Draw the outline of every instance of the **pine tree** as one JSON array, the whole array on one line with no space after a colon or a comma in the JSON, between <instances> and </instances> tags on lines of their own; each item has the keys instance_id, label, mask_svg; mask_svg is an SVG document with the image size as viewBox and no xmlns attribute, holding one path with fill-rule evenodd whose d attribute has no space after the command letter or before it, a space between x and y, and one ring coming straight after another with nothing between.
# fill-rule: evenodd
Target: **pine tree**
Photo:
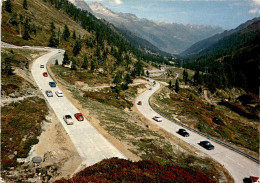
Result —
<instances>
[{"instance_id":1,"label":"pine tree","mask_svg":"<svg viewBox=\"0 0 260 183\"><path fill-rule=\"evenodd\" d=\"M65 51L63 60L62 65L64 66L68 64L69 64L69 58L67 52Z\"/></svg>"},{"instance_id":2,"label":"pine tree","mask_svg":"<svg viewBox=\"0 0 260 183\"><path fill-rule=\"evenodd\" d=\"M84 56L84 58L82 66L83 69L88 69L88 60L86 56Z\"/></svg>"},{"instance_id":3,"label":"pine tree","mask_svg":"<svg viewBox=\"0 0 260 183\"><path fill-rule=\"evenodd\" d=\"M23 3L23 8L26 10L28 10L28 7L27 0L24 0Z\"/></svg>"},{"instance_id":4,"label":"pine tree","mask_svg":"<svg viewBox=\"0 0 260 183\"><path fill-rule=\"evenodd\" d=\"M78 55L81 50L81 42L77 40L73 49L73 55L76 56Z\"/></svg>"},{"instance_id":5,"label":"pine tree","mask_svg":"<svg viewBox=\"0 0 260 183\"><path fill-rule=\"evenodd\" d=\"M72 37L74 39L76 39L76 34L74 29Z\"/></svg>"},{"instance_id":6,"label":"pine tree","mask_svg":"<svg viewBox=\"0 0 260 183\"><path fill-rule=\"evenodd\" d=\"M94 71L95 69L95 64L93 60L91 60L91 71Z\"/></svg>"},{"instance_id":7,"label":"pine tree","mask_svg":"<svg viewBox=\"0 0 260 183\"><path fill-rule=\"evenodd\" d=\"M7 0L6 2L5 0L5 10L10 13L12 12L12 4L11 0Z\"/></svg>"},{"instance_id":8,"label":"pine tree","mask_svg":"<svg viewBox=\"0 0 260 183\"><path fill-rule=\"evenodd\" d=\"M67 25L64 26L63 38L65 41L69 41L70 33L69 29Z\"/></svg>"},{"instance_id":9,"label":"pine tree","mask_svg":"<svg viewBox=\"0 0 260 183\"><path fill-rule=\"evenodd\" d=\"M2 69L2 72L7 75L13 75L13 70L11 64L11 59L9 58L5 58Z\"/></svg>"},{"instance_id":10,"label":"pine tree","mask_svg":"<svg viewBox=\"0 0 260 183\"><path fill-rule=\"evenodd\" d=\"M175 88L176 93L178 93L180 88L179 89L179 84L178 79L176 79Z\"/></svg>"},{"instance_id":11,"label":"pine tree","mask_svg":"<svg viewBox=\"0 0 260 183\"><path fill-rule=\"evenodd\" d=\"M114 79L113 82L113 84L119 85L121 83L121 79L119 75L117 74Z\"/></svg>"},{"instance_id":12,"label":"pine tree","mask_svg":"<svg viewBox=\"0 0 260 183\"><path fill-rule=\"evenodd\" d=\"M59 40L60 39L56 38L55 30L56 28L53 22L50 23L50 28L51 36L49 40L49 45L47 46L52 47L57 47L59 44Z\"/></svg>"},{"instance_id":13,"label":"pine tree","mask_svg":"<svg viewBox=\"0 0 260 183\"><path fill-rule=\"evenodd\" d=\"M127 85L128 84L133 83L133 81L128 73L127 73L124 79Z\"/></svg>"},{"instance_id":14,"label":"pine tree","mask_svg":"<svg viewBox=\"0 0 260 183\"><path fill-rule=\"evenodd\" d=\"M188 73L185 69L183 72L183 79L185 83L186 85L188 81Z\"/></svg>"},{"instance_id":15,"label":"pine tree","mask_svg":"<svg viewBox=\"0 0 260 183\"><path fill-rule=\"evenodd\" d=\"M27 17L26 20L24 24L24 30L23 37L21 37L25 40L28 40L30 37L29 33L30 31L29 20Z\"/></svg>"}]
</instances>

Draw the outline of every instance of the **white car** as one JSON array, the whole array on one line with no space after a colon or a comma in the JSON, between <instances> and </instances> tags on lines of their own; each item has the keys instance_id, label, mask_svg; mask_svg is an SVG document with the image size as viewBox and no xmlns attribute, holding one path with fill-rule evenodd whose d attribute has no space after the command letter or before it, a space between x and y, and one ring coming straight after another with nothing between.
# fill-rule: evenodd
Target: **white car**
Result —
<instances>
[{"instance_id":1,"label":"white car","mask_svg":"<svg viewBox=\"0 0 260 183\"><path fill-rule=\"evenodd\" d=\"M156 116L155 115L152 119L158 122L162 122L162 121L161 117Z\"/></svg>"},{"instance_id":2,"label":"white car","mask_svg":"<svg viewBox=\"0 0 260 183\"><path fill-rule=\"evenodd\" d=\"M40 65L40 68L44 68L44 65Z\"/></svg>"},{"instance_id":3,"label":"white car","mask_svg":"<svg viewBox=\"0 0 260 183\"><path fill-rule=\"evenodd\" d=\"M61 90L59 90L54 93L59 97L63 97L63 94Z\"/></svg>"},{"instance_id":4,"label":"white car","mask_svg":"<svg viewBox=\"0 0 260 183\"><path fill-rule=\"evenodd\" d=\"M64 117L63 118L67 125L73 125L73 120L71 116L72 115L64 115Z\"/></svg>"}]
</instances>

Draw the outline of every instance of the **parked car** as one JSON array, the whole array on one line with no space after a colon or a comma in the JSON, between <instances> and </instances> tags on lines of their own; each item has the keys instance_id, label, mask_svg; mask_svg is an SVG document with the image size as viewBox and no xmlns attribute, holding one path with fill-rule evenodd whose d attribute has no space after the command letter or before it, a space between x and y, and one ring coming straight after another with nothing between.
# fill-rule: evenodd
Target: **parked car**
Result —
<instances>
[{"instance_id":1,"label":"parked car","mask_svg":"<svg viewBox=\"0 0 260 183\"><path fill-rule=\"evenodd\" d=\"M63 94L61 90L59 90L54 93L59 97L63 97Z\"/></svg>"},{"instance_id":2,"label":"parked car","mask_svg":"<svg viewBox=\"0 0 260 183\"><path fill-rule=\"evenodd\" d=\"M43 72L43 76L46 77L48 77L48 73L47 72Z\"/></svg>"},{"instance_id":3,"label":"parked car","mask_svg":"<svg viewBox=\"0 0 260 183\"><path fill-rule=\"evenodd\" d=\"M45 92L48 97L53 97L53 94L51 90L46 90Z\"/></svg>"},{"instance_id":4,"label":"parked car","mask_svg":"<svg viewBox=\"0 0 260 183\"><path fill-rule=\"evenodd\" d=\"M149 88L149 90L152 90L152 88Z\"/></svg>"},{"instance_id":5,"label":"parked car","mask_svg":"<svg viewBox=\"0 0 260 183\"><path fill-rule=\"evenodd\" d=\"M137 104L139 105L142 105L142 102L140 101L139 100Z\"/></svg>"},{"instance_id":6,"label":"parked car","mask_svg":"<svg viewBox=\"0 0 260 183\"><path fill-rule=\"evenodd\" d=\"M64 115L64 117L63 118L67 125L73 125L73 120L71 116L72 115Z\"/></svg>"},{"instance_id":7,"label":"parked car","mask_svg":"<svg viewBox=\"0 0 260 183\"><path fill-rule=\"evenodd\" d=\"M43 66L41 63L40 68L44 68L44 64Z\"/></svg>"},{"instance_id":8,"label":"parked car","mask_svg":"<svg viewBox=\"0 0 260 183\"><path fill-rule=\"evenodd\" d=\"M184 129L179 129L177 133L185 137L188 137L189 135L189 133Z\"/></svg>"},{"instance_id":9,"label":"parked car","mask_svg":"<svg viewBox=\"0 0 260 183\"><path fill-rule=\"evenodd\" d=\"M50 87L56 87L56 86L55 82L49 82Z\"/></svg>"},{"instance_id":10,"label":"parked car","mask_svg":"<svg viewBox=\"0 0 260 183\"><path fill-rule=\"evenodd\" d=\"M83 115L81 114L83 113L75 113L74 115L77 120L79 121L83 121L84 119Z\"/></svg>"},{"instance_id":11,"label":"parked car","mask_svg":"<svg viewBox=\"0 0 260 183\"><path fill-rule=\"evenodd\" d=\"M200 145L206 149L209 150L213 150L214 148L214 146L208 141L202 141L198 144Z\"/></svg>"},{"instance_id":12,"label":"parked car","mask_svg":"<svg viewBox=\"0 0 260 183\"><path fill-rule=\"evenodd\" d=\"M152 119L158 122L162 122L162 121L161 117L156 116L155 115Z\"/></svg>"}]
</instances>

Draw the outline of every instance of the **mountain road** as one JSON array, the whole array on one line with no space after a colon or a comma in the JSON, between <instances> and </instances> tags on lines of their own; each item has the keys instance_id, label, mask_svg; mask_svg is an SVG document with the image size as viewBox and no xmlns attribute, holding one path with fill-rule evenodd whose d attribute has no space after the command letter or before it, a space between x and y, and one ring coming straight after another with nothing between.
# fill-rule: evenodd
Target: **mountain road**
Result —
<instances>
[{"instance_id":1,"label":"mountain road","mask_svg":"<svg viewBox=\"0 0 260 183\"><path fill-rule=\"evenodd\" d=\"M190 135L189 137L184 137L176 133L182 127L171 121L165 118L154 111L149 104L149 99L156 91L160 89L160 83L156 81L156 84L152 88L152 90L147 90L143 93L137 97L135 104L138 110L148 119L154 123L156 123L159 127L163 129L184 141L188 143L200 151L216 160L226 168L234 178L235 182L239 183L243 182L243 179L250 176L255 176L260 177L260 165L255 162L247 158L242 155L231 150L217 143L210 141L216 148L213 150L207 150L202 147L198 144L200 141L207 140L206 138L194 132L190 131L186 129ZM157 122L151 118L155 117L153 116L158 116L162 118L162 122ZM137 101L142 101L142 105L137 105ZM155 81L150 79L151 82Z\"/></svg>"}]
</instances>

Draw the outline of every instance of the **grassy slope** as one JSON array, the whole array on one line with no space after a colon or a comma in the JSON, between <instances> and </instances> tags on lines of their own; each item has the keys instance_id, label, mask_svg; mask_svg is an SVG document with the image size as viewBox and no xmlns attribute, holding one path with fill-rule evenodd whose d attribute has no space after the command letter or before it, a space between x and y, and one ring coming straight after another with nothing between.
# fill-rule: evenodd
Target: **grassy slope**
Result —
<instances>
[{"instance_id":1,"label":"grassy slope","mask_svg":"<svg viewBox=\"0 0 260 183\"><path fill-rule=\"evenodd\" d=\"M73 57L79 67L83 62L83 58L86 54L89 62L89 68L91 60L95 60L96 70L101 67L106 71L105 78L107 74L111 75L114 70L119 71L117 70L125 71L125 66L119 66L115 68L114 64L117 60L110 54L108 54L107 61L98 65L99 60L95 55L97 47L94 43L93 48L85 44L85 39L91 40L95 40L95 33L91 31L91 33L84 29L80 26L74 21L62 10L58 10L49 4L41 0L28 1L28 10L24 10L22 7L22 2L18 0L13 0L13 13L21 14L25 17L31 18L30 25L36 24L37 31L36 35L30 32L31 39L27 40L23 40L19 35L19 25L15 26L7 22L13 15L2 10L2 41L3 41L17 45L23 45L48 46L49 42L50 34L50 23L54 21L56 37L59 27L62 35L65 24L68 25L71 35L74 29L76 31L76 35L78 38L80 34L81 39L80 39L82 47L80 54L75 57ZM76 41L70 37L69 41L67 42L60 38L60 42L59 47L64 48L68 53L69 57L72 57L73 55L72 51ZM104 43L106 49L110 50L111 46L106 43ZM102 55L104 50L100 49ZM22 25L22 33L24 31ZM110 80L112 80L110 76Z\"/></svg>"},{"instance_id":2,"label":"grassy slope","mask_svg":"<svg viewBox=\"0 0 260 183\"><path fill-rule=\"evenodd\" d=\"M40 45L47 46L50 35L49 28L50 30L50 23L53 22L56 27L57 32L59 27L62 31L66 23L70 30L74 30L81 33L81 35L91 35L87 31L83 29L66 14L60 10L60 11L41 0L28 1L28 10L24 10L22 6L22 0L13 0L13 12L16 12L17 14L21 14L25 17L31 18L31 22L35 24L37 28L42 28L42 30L37 29L37 35L30 34L32 38L28 41L22 39L19 35L19 27L13 26L9 23L7 23L11 15L11 14L3 10L2 13L2 41L3 41L17 45L34 45L38 46ZM23 28L22 31L23 33Z\"/></svg>"},{"instance_id":3,"label":"grassy slope","mask_svg":"<svg viewBox=\"0 0 260 183\"><path fill-rule=\"evenodd\" d=\"M168 88L164 88L160 93L155 94L152 101L157 107L160 111L168 115L168 116L177 115L182 122L203 132L234 144L258 153L259 147L259 136L258 131L253 125L258 123L257 121L243 117L236 113L231 111L226 107L221 105L213 106L204 103L199 96L202 96L194 89L181 89L178 94L170 94L171 92ZM222 122L218 124L214 122L213 118L217 118L222 120ZM189 99L192 94L194 96L194 100Z\"/></svg>"},{"instance_id":4,"label":"grassy slope","mask_svg":"<svg viewBox=\"0 0 260 183\"><path fill-rule=\"evenodd\" d=\"M40 133L41 127L41 121L44 120L48 109L46 104L44 100L38 97L30 97L21 101L12 103L1 107L1 128L2 132L1 139L1 168L5 169L17 165L16 158L25 158L30 150L32 145L38 142L37 137ZM2 88L1 93L2 99L12 93L19 93L19 96L25 96L29 93L33 92L36 93L36 88L30 83L23 78L15 74L11 75L7 75L2 72L1 75L1 86ZM37 54L37 51L21 50L14 50L3 48L1 55L2 59L8 58L12 65L22 69L24 69L25 63L33 61L32 55Z\"/></svg>"}]
</instances>

